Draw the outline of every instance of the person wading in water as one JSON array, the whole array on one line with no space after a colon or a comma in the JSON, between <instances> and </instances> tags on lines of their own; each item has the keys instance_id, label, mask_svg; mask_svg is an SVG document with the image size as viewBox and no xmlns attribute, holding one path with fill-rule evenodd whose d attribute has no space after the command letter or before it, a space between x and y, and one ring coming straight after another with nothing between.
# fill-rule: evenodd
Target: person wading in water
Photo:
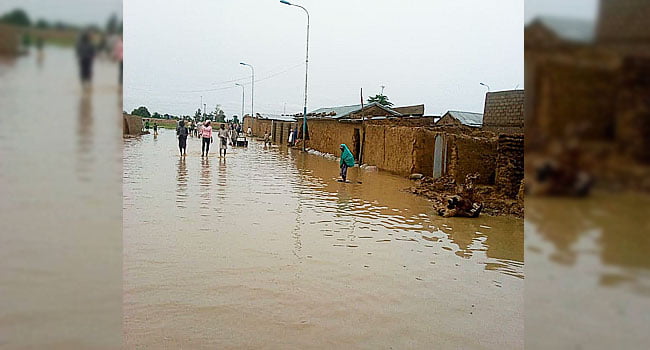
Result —
<instances>
[{"instance_id":1,"label":"person wading in water","mask_svg":"<svg viewBox=\"0 0 650 350\"><path fill-rule=\"evenodd\" d=\"M209 147L211 142L212 143L213 142L212 135L212 130L211 123L209 120L204 123L204 125L202 129L202 157L208 155Z\"/></svg>"},{"instance_id":2,"label":"person wading in water","mask_svg":"<svg viewBox=\"0 0 650 350\"><path fill-rule=\"evenodd\" d=\"M219 136L220 144L219 154L220 158L223 150L223 157L227 156L226 155L227 147L227 141L229 136L229 132L225 129L225 125L221 124L219 129L217 133L218 138Z\"/></svg>"},{"instance_id":3,"label":"person wading in water","mask_svg":"<svg viewBox=\"0 0 650 350\"><path fill-rule=\"evenodd\" d=\"M340 144L340 148L342 152L340 160L340 164L341 172L340 174L342 179L340 182L347 182L347 171L348 167L353 167L355 163L354 157L351 152L345 144Z\"/></svg>"},{"instance_id":4,"label":"person wading in water","mask_svg":"<svg viewBox=\"0 0 650 350\"><path fill-rule=\"evenodd\" d=\"M178 126L176 130L176 132L179 142L179 148L181 155L182 156L186 155L186 145L188 133L188 130L183 120L180 120Z\"/></svg>"}]
</instances>

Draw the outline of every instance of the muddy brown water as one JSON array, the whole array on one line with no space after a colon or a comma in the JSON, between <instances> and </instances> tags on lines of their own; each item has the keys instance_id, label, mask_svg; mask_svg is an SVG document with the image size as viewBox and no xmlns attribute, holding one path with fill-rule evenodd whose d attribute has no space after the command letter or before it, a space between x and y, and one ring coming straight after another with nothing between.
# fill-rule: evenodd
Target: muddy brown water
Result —
<instances>
[{"instance_id":1,"label":"muddy brown water","mask_svg":"<svg viewBox=\"0 0 650 350\"><path fill-rule=\"evenodd\" d=\"M595 193L587 199L543 198L530 197L526 199L525 243L526 249L525 328L525 348L536 349L641 349L650 344L650 333L646 330L650 320L650 232L650 199L647 195L630 193L626 194Z\"/></svg>"},{"instance_id":2,"label":"muddy brown water","mask_svg":"<svg viewBox=\"0 0 650 350\"><path fill-rule=\"evenodd\" d=\"M125 140L123 190L124 228L124 331L126 347L175 348L477 348L494 349L523 347L523 220L511 218L483 216L477 219L435 217L430 202L402 190L410 185L407 179L381 172L369 172L356 168L350 169L349 179L356 183L337 183L338 162L282 147L265 148L253 141L248 149L230 149L224 161L214 152L202 160L199 139L188 138L188 156L179 157L174 131L162 129L160 134Z\"/></svg>"},{"instance_id":3,"label":"muddy brown water","mask_svg":"<svg viewBox=\"0 0 650 350\"><path fill-rule=\"evenodd\" d=\"M121 214L122 143L121 132L121 92L117 87L118 75L117 65L105 59L95 60L92 91L82 91L78 78L78 69L74 49L47 46L40 61L35 54L12 58L0 58L0 349L115 349L121 346L122 257Z\"/></svg>"}]
</instances>

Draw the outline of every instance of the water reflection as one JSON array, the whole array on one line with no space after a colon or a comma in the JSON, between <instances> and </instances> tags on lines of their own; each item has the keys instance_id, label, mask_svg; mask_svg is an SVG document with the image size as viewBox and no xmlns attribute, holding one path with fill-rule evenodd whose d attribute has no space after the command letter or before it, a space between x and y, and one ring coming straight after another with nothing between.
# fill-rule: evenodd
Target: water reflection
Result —
<instances>
[{"instance_id":1,"label":"water reflection","mask_svg":"<svg viewBox=\"0 0 650 350\"><path fill-rule=\"evenodd\" d=\"M92 153L93 149L93 128L92 105L92 100L93 96L91 92L87 90L83 90L79 97L79 103L77 129L77 175L79 180L84 181L89 181L90 171L93 165L93 161L94 157Z\"/></svg>"},{"instance_id":2,"label":"water reflection","mask_svg":"<svg viewBox=\"0 0 650 350\"><path fill-rule=\"evenodd\" d=\"M186 202L188 198L187 190L188 184L188 171L186 165L186 157L180 155L179 158L177 168L177 172L176 183L177 181L176 199L177 207L181 209L186 208Z\"/></svg>"}]
</instances>

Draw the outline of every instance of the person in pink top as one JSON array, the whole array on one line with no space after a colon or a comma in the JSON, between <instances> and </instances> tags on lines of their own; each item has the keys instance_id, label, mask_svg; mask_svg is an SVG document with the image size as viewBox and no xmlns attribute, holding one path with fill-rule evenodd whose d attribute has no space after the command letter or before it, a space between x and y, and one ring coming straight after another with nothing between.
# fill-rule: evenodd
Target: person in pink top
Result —
<instances>
[{"instance_id":1,"label":"person in pink top","mask_svg":"<svg viewBox=\"0 0 650 350\"><path fill-rule=\"evenodd\" d=\"M209 120L205 122L203 127L201 131L202 141L202 157L208 155L209 147L213 140L212 139L212 130L211 123Z\"/></svg>"}]
</instances>

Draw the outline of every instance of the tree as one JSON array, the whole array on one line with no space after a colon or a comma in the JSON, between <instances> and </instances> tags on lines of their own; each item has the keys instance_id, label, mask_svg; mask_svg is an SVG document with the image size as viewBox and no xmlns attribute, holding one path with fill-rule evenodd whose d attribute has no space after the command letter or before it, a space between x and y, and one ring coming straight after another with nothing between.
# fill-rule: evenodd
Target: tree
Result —
<instances>
[{"instance_id":1,"label":"tree","mask_svg":"<svg viewBox=\"0 0 650 350\"><path fill-rule=\"evenodd\" d=\"M138 108L133 110L131 114L134 115L140 116L144 118L150 118L151 116L150 112L148 110L145 106L142 106Z\"/></svg>"},{"instance_id":2,"label":"tree","mask_svg":"<svg viewBox=\"0 0 650 350\"><path fill-rule=\"evenodd\" d=\"M36 23L36 27L40 29L46 29L50 28L50 24L47 20L43 19L39 19Z\"/></svg>"},{"instance_id":3,"label":"tree","mask_svg":"<svg viewBox=\"0 0 650 350\"><path fill-rule=\"evenodd\" d=\"M387 107L390 107L394 104L390 102L387 96L381 94L377 94L377 95L370 97L369 97L367 102L370 103L371 103L375 102Z\"/></svg>"},{"instance_id":4,"label":"tree","mask_svg":"<svg viewBox=\"0 0 650 350\"><path fill-rule=\"evenodd\" d=\"M237 115L233 115L231 122L236 123L234 124L239 124L239 120Z\"/></svg>"},{"instance_id":5,"label":"tree","mask_svg":"<svg viewBox=\"0 0 650 350\"><path fill-rule=\"evenodd\" d=\"M161 116L158 112L154 112L152 116L152 118L160 119L161 117Z\"/></svg>"},{"instance_id":6,"label":"tree","mask_svg":"<svg viewBox=\"0 0 650 350\"><path fill-rule=\"evenodd\" d=\"M119 26L117 15L113 13L108 20L106 26L106 33L110 34L114 34L118 32Z\"/></svg>"},{"instance_id":7,"label":"tree","mask_svg":"<svg viewBox=\"0 0 650 350\"><path fill-rule=\"evenodd\" d=\"M195 113L194 118L197 120L203 121L200 107Z\"/></svg>"},{"instance_id":8,"label":"tree","mask_svg":"<svg viewBox=\"0 0 650 350\"><path fill-rule=\"evenodd\" d=\"M226 116L224 112L221 108L221 105L217 104L213 113L216 122L225 122L225 120Z\"/></svg>"},{"instance_id":9,"label":"tree","mask_svg":"<svg viewBox=\"0 0 650 350\"><path fill-rule=\"evenodd\" d=\"M19 26L27 27L31 25L31 21L25 11L21 9L15 9L5 14L0 17L0 22L14 25Z\"/></svg>"}]
</instances>

